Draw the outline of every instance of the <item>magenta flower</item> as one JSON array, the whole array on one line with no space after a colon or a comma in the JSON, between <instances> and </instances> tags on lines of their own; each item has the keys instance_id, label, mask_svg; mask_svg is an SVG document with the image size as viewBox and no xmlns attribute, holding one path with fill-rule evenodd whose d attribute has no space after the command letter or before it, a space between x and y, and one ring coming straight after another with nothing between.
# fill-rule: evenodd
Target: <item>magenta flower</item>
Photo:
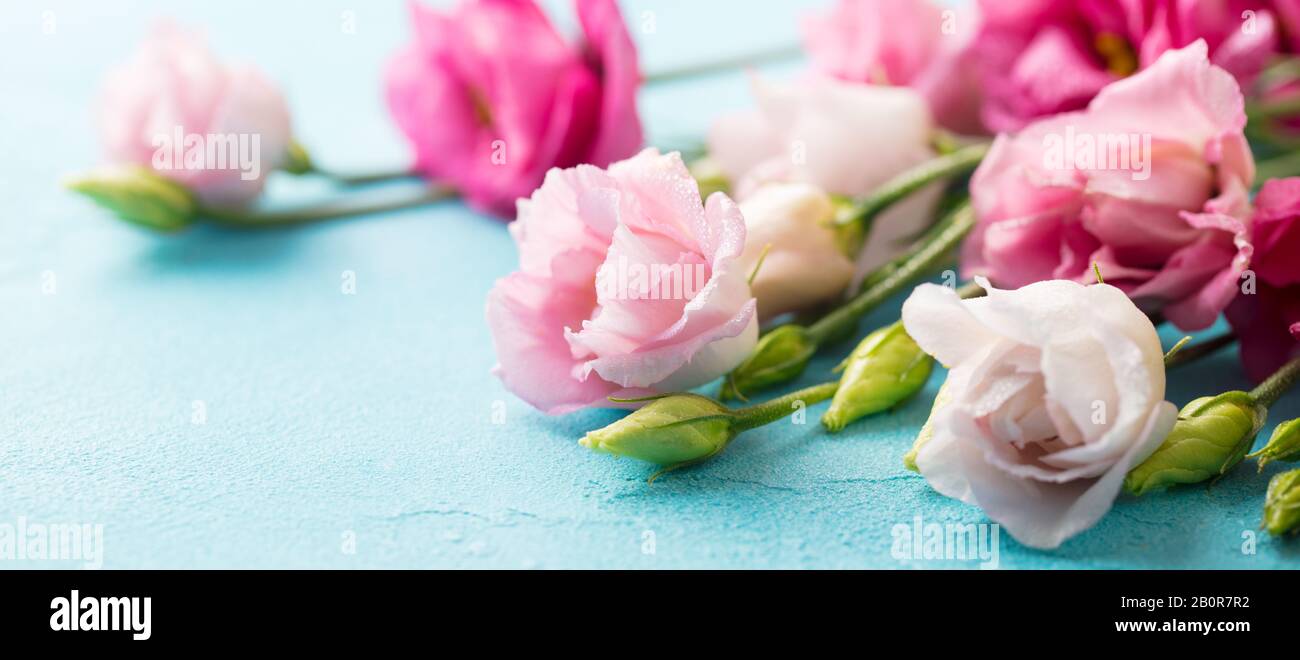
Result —
<instances>
[{"instance_id":1,"label":"magenta flower","mask_svg":"<svg viewBox=\"0 0 1300 660\"><path fill-rule=\"evenodd\" d=\"M1262 0L980 0L982 27L973 47L980 63L985 96L984 122L996 131L1015 131L1039 117L1081 109L1107 85L1153 64L1167 50L1185 47L1199 39L1206 41L1211 61L1233 75L1245 87L1280 47L1272 1ZM1292 0L1279 2L1293 13Z\"/></svg>"},{"instance_id":2,"label":"magenta flower","mask_svg":"<svg viewBox=\"0 0 1300 660\"><path fill-rule=\"evenodd\" d=\"M1254 290L1247 287L1227 309L1227 318L1239 340L1241 356L1249 376L1258 382L1263 380L1300 352L1300 270L1300 181L1300 177L1267 181L1255 198L1256 211L1252 221L1252 231L1255 253L1252 269L1255 275Z\"/></svg>"},{"instance_id":3,"label":"magenta flower","mask_svg":"<svg viewBox=\"0 0 1300 660\"><path fill-rule=\"evenodd\" d=\"M613 406L608 397L634 397L689 389L708 383L733 369L750 353L757 340L756 304L747 282L748 273L737 262L745 247L746 229L740 210L724 193L714 193L702 204L698 187L678 154L662 155L649 148L633 158L611 165L607 171L588 165L550 171L530 199L519 201L518 220L509 226L520 252L520 270L498 281L487 300L487 318L499 361L495 371L509 390L544 413L559 414L591 406Z\"/></svg>"},{"instance_id":4,"label":"magenta flower","mask_svg":"<svg viewBox=\"0 0 1300 660\"><path fill-rule=\"evenodd\" d=\"M985 132L980 119L979 78L969 45L976 31L978 19L972 11L941 10L928 0L840 0L828 13L806 16L803 26L805 46L817 70L823 74L848 82L912 87L925 98L936 123L958 133L976 134Z\"/></svg>"},{"instance_id":5,"label":"magenta flower","mask_svg":"<svg viewBox=\"0 0 1300 660\"><path fill-rule=\"evenodd\" d=\"M963 248L963 269L971 275L984 274L1000 286L1013 288L1049 278L1092 282L1094 263L1106 280L1131 296L1147 312L1161 311L1179 327L1190 330L1208 327L1237 293L1238 278L1249 263L1252 251L1247 230L1250 208L1248 195L1254 176L1254 162L1243 134L1245 123L1243 95L1231 75L1208 61L1206 44L1200 41L1180 50L1169 51L1146 70L1106 87L1085 111L1067 113L1033 123L1017 135L1000 135L970 183L978 224Z\"/></svg>"},{"instance_id":6,"label":"magenta flower","mask_svg":"<svg viewBox=\"0 0 1300 660\"><path fill-rule=\"evenodd\" d=\"M565 42L533 0L466 0L446 14L411 3L415 41L392 60L387 75L387 97L391 113L415 150L415 168L431 179L453 185L477 209L503 215L513 213L515 201L540 185L548 169L587 163L603 166L636 153L643 139L635 102L640 79L636 51L613 0L575 0L584 38L579 44Z\"/></svg>"}]
</instances>

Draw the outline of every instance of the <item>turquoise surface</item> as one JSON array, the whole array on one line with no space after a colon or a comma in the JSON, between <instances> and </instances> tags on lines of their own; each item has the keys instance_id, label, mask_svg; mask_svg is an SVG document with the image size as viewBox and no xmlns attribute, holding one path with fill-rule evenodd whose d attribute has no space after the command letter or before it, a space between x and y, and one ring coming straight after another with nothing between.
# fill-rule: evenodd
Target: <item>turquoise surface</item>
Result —
<instances>
[{"instance_id":1,"label":"turquoise surface","mask_svg":"<svg viewBox=\"0 0 1300 660\"><path fill-rule=\"evenodd\" d=\"M105 567L407 567L520 568L973 567L974 561L897 560L891 553L895 524L987 522L979 509L943 498L899 462L923 420L942 375L934 376L922 398L831 438L816 424L781 423L746 434L714 462L646 484L647 466L591 453L575 443L584 432L617 418L608 410L546 418L510 395L487 373L494 360L483 317L484 297L494 281L514 268L515 252L503 225L454 203L285 231L241 233L204 228L163 238L125 226L59 187L61 177L97 163L91 103L103 67L126 57L152 17L163 14L204 27L221 54L256 61L287 89L300 138L329 167L363 169L405 163L406 151L383 109L379 78L384 60L408 35L401 2L6 2L0 10L0 309L0 522L103 524ZM1101 524L1050 553L1028 549L1001 535L1001 568L1290 567L1300 559L1300 545L1260 537L1251 551L1267 478L1248 464L1214 487L1188 487L1138 500L1122 497ZM628 4L649 72L795 42L801 2L681 1ZM641 100L648 128L658 144L690 145L718 111L747 104L744 77L739 74L649 87ZM1169 397L1176 402L1246 384L1230 351L1176 373ZM269 193L286 204L337 194L324 184L281 176ZM1280 401L1271 421L1300 414L1300 397ZM849 347L843 346L810 369L816 382ZM3 568L79 565L0 559ZM896 318L898 302L870 317L873 327ZM346 273L355 274L355 295L341 292Z\"/></svg>"}]
</instances>

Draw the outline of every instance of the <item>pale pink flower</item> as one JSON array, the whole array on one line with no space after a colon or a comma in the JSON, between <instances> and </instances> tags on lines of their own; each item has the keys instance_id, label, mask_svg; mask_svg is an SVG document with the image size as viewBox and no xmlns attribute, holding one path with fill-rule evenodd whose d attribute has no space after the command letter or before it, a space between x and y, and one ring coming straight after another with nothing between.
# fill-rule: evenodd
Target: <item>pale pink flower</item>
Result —
<instances>
[{"instance_id":1,"label":"pale pink flower","mask_svg":"<svg viewBox=\"0 0 1300 660\"><path fill-rule=\"evenodd\" d=\"M248 65L225 65L210 51L201 35L162 22L149 33L131 60L107 73L98 105L98 128L110 162L146 167L189 188L204 204L215 207L236 207L248 204L260 194L267 174L285 163L291 138L290 114L282 94L261 72Z\"/></svg>"},{"instance_id":2,"label":"pale pink flower","mask_svg":"<svg viewBox=\"0 0 1300 660\"><path fill-rule=\"evenodd\" d=\"M751 82L758 108L721 117L713 123L708 136L709 155L733 183L733 192L742 203L764 185L776 182L810 183L828 193L846 196L866 195L899 174L935 156L931 143L933 125L924 99L910 88L852 84L817 75L791 83L773 82L754 75ZM931 186L880 215L873 223L867 242L857 259L858 276L882 265L906 247L906 239L914 237L931 222L939 189Z\"/></svg>"},{"instance_id":3,"label":"pale pink flower","mask_svg":"<svg viewBox=\"0 0 1300 660\"><path fill-rule=\"evenodd\" d=\"M1071 281L1042 281L1014 291L996 290L981 278L988 297L962 301L951 288L930 284L920 285L903 305L902 318L909 336L951 370L914 461L919 471L939 493L977 506L1021 543L1035 548L1053 548L1096 523L1109 510L1129 470L1143 461L1160 445L1176 422L1177 408L1165 399L1165 372L1160 341L1150 320L1119 289L1106 285L1085 286Z\"/></svg>"},{"instance_id":4,"label":"pale pink flower","mask_svg":"<svg viewBox=\"0 0 1300 660\"><path fill-rule=\"evenodd\" d=\"M805 47L818 71L841 80L865 84L906 86L917 90L926 100L937 123L954 132L972 134L985 132L980 117L980 93L978 71L970 46L979 24L977 13L966 9L941 9L928 0L840 0L826 12L806 16L803 25Z\"/></svg>"},{"instance_id":5,"label":"pale pink flower","mask_svg":"<svg viewBox=\"0 0 1300 660\"><path fill-rule=\"evenodd\" d=\"M1244 135L1243 94L1230 74L1208 62L1206 44L1197 42L1185 48L1168 52L1149 68L1105 88L1085 111L1063 114L1032 124L1016 135L1000 135L972 179L970 188L979 223L963 248L963 270L969 275L986 275L999 286L1018 287L1047 278L1095 281L1094 264L1107 282L1127 292L1145 311L1160 312L1182 329L1195 330L1209 326L1237 292L1238 279L1251 260L1249 191L1254 177L1254 162Z\"/></svg>"},{"instance_id":6,"label":"pale pink flower","mask_svg":"<svg viewBox=\"0 0 1300 660\"><path fill-rule=\"evenodd\" d=\"M520 254L520 270L498 281L487 300L487 317L499 361L495 371L508 389L541 411L557 414L591 406L614 406L609 397L625 398L695 388L726 374L747 356L757 341L756 305L738 259L745 246L746 229L739 208L725 194L716 193L702 204L697 185L677 153L662 155L652 148L603 170L590 165L550 170L542 186L519 204L517 221L509 226Z\"/></svg>"}]
</instances>

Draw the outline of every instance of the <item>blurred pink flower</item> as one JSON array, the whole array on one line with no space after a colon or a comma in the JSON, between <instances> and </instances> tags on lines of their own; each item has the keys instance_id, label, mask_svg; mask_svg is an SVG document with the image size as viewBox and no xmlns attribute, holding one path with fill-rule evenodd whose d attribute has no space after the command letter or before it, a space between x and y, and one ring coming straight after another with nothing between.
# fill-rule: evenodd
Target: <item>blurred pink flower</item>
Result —
<instances>
[{"instance_id":1,"label":"blurred pink flower","mask_svg":"<svg viewBox=\"0 0 1300 660\"><path fill-rule=\"evenodd\" d=\"M913 87L924 97L936 122L947 129L960 133L975 134L986 132L980 120L980 97L975 62L969 47L978 26L978 18L974 11L951 9L941 10L928 0L840 0L828 12L807 16L803 24L805 46L816 68L823 74L849 82Z\"/></svg>"},{"instance_id":2,"label":"blurred pink flower","mask_svg":"<svg viewBox=\"0 0 1300 660\"><path fill-rule=\"evenodd\" d=\"M605 170L589 165L548 171L542 186L518 205L518 220L509 226L520 252L520 270L498 281L487 300L487 318L499 361L495 371L508 389L533 406L552 415L592 406L613 406L608 397L631 397L689 389L710 382L731 370L750 353L757 340L756 305L738 259L745 246L745 224L737 205L723 193L714 193L702 204L697 185L677 153L665 155L650 148Z\"/></svg>"},{"instance_id":3,"label":"blurred pink flower","mask_svg":"<svg viewBox=\"0 0 1300 660\"><path fill-rule=\"evenodd\" d=\"M1152 64L1167 50L1185 47L1200 38L1207 43L1211 61L1235 76L1244 88L1281 47L1270 0L979 0L983 24L973 47L980 63L985 96L984 122L995 131L1015 131L1039 117L1081 109L1105 86Z\"/></svg>"},{"instance_id":4,"label":"blurred pink flower","mask_svg":"<svg viewBox=\"0 0 1300 660\"><path fill-rule=\"evenodd\" d=\"M867 194L908 169L935 157L931 144L933 125L924 100L914 89L849 83L815 74L793 82L770 81L756 75L750 78L756 109L720 116L712 124L707 139L708 153L731 182L735 197L743 203L768 184L795 182L812 184L833 195L855 196ZM930 224L941 187L932 185L881 214L873 223L867 241L857 258L855 269L858 280L905 250L908 241Z\"/></svg>"},{"instance_id":5,"label":"blurred pink flower","mask_svg":"<svg viewBox=\"0 0 1300 660\"><path fill-rule=\"evenodd\" d=\"M1252 231L1255 253L1252 269L1256 277L1254 290L1244 289L1228 308L1226 316L1239 340L1240 354L1249 376L1257 381L1262 381L1293 357L1300 353L1300 343L1296 335L1300 332L1300 246L1300 177L1267 181L1255 198L1256 211L1252 221Z\"/></svg>"},{"instance_id":6,"label":"blurred pink flower","mask_svg":"<svg viewBox=\"0 0 1300 660\"><path fill-rule=\"evenodd\" d=\"M98 104L98 126L108 159L116 164L131 164L146 167L189 188L206 206L237 207L249 203L261 193L267 173L285 163L291 138L290 114L280 91L259 71L249 66L227 66L217 60L201 36L168 23L160 23L149 33L131 60L107 73Z\"/></svg>"},{"instance_id":7,"label":"blurred pink flower","mask_svg":"<svg viewBox=\"0 0 1300 660\"><path fill-rule=\"evenodd\" d=\"M1254 176L1254 162L1243 134L1245 120L1242 95L1233 77L1207 60L1207 46L1199 41L1185 48L1168 52L1149 68L1105 88L1085 111L1063 114L1034 123L1016 135L1000 135L970 183L978 224L963 248L963 270L971 275L984 274L1000 286L1017 287L1045 279L1094 280L1093 265L1097 264L1107 283L1121 288L1148 312L1159 311L1184 330L1208 327L1237 292L1238 278L1252 258L1247 228L1250 211L1248 195Z\"/></svg>"},{"instance_id":8,"label":"blurred pink flower","mask_svg":"<svg viewBox=\"0 0 1300 660\"><path fill-rule=\"evenodd\" d=\"M547 169L589 163L602 166L635 153L642 143L642 131L636 108L636 92L640 82L636 50L613 0L575 0L584 38L579 44L564 41L533 0L464 0L447 14L410 3L416 40L393 59L387 73L387 100L396 122L414 148L417 169L430 178L454 185L475 208L505 216L514 211L515 201L540 186Z\"/></svg>"}]
</instances>

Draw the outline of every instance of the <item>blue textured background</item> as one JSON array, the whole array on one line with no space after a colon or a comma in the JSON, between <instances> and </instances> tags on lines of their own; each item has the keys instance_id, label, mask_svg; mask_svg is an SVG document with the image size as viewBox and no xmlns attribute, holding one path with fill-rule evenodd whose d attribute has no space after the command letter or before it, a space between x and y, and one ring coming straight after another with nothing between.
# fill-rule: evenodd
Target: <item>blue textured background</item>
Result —
<instances>
[{"instance_id":1,"label":"blue textured background","mask_svg":"<svg viewBox=\"0 0 1300 660\"><path fill-rule=\"evenodd\" d=\"M549 419L513 398L487 373L494 360L483 318L483 300L494 280L512 270L516 255L503 225L453 204L278 232L240 233L201 228L173 238L153 236L124 225L59 187L59 178L97 163L90 107L103 68L127 57L152 17L163 13L204 28L223 57L256 61L287 89L300 139L328 166L362 169L405 163L406 151L382 107L379 78L384 60L408 35L402 4L373 2L87 2L3 4L0 21L0 310L0 521L102 523L107 567L848 567L971 566L964 562L900 562L890 556L892 526L901 522L985 522L980 510L940 497L900 465L940 380L903 409L828 438L812 416L804 427L785 422L746 434L715 462L646 485L647 466L591 453L574 442L584 432L616 418L605 410ZM1029 550L1002 535L1001 565L1006 568L1131 567L1285 567L1300 559L1300 548L1260 537L1257 554L1242 554L1243 532L1257 528L1266 478L1247 465L1213 488L1189 487L1139 500L1124 497L1098 526L1052 553ZM796 42L797 2L676 2L633 2L626 7L649 71ZM747 104L743 75L649 87L641 101L653 140L674 145L697 140L712 115ZM1231 351L1178 373L1169 397L1180 405L1198 394L1245 386ZM269 191L278 200L311 200L333 192L322 184L280 177ZM1274 409L1273 421L1297 415L1300 399L1292 395ZM356 273L356 295L340 293L343 271ZM206 404L206 424L190 421L195 401ZM869 320L874 325L896 318L897 303ZM356 34L339 29L346 11L354 12ZM817 362L809 373L824 375L838 355ZM654 32L641 31L647 7L654 7ZM65 564L1 561L3 568ZM654 532L655 553L643 553L646 532ZM347 534L356 534L356 553L343 552ZM504 406L505 424L493 424L494 406ZM565 24L572 24L564 3L553 3Z\"/></svg>"}]
</instances>

